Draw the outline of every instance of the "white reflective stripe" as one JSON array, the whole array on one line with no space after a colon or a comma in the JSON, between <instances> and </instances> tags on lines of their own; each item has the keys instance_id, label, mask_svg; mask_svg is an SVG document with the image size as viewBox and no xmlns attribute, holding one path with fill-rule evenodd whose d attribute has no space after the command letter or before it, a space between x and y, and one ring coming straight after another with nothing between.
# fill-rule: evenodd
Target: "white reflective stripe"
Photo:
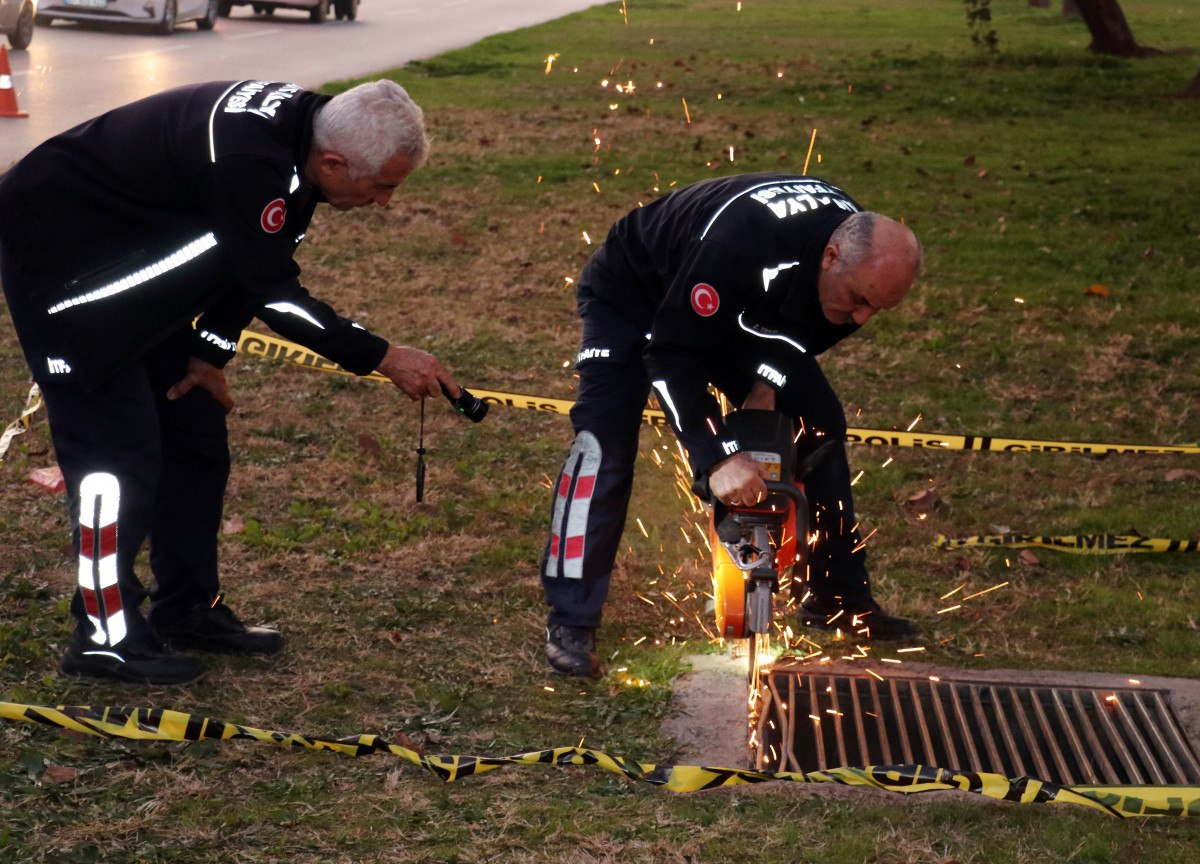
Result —
<instances>
[{"instance_id":1,"label":"white reflective stripe","mask_svg":"<svg viewBox=\"0 0 1200 864\"><path fill-rule=\"evenodd\" d=\"M215 163L216 161L214 128L215 124L215 118L218 108L230 93L235 89L246 83L246 80L233 83L226 91L224 91L214 104L210 116L208 133L209 141L210 160Z\"/></svg>"},{"instance_id":2,"label":"white reflective stripe","mask_svg":"<svg viewBox=\"0 0 1200 864\"><path fill-rule=\"evenodd\" d=\"M602 457L601 445L595 435L587 431L581 431L575 440L558 480L552 524L551 554L547 558L545 574L550 578L560 577L578 580L582 579L588 519Z\"/></svg>"},{"instance_id":3,"label":"white reflective stripe","mask_svg":"<svg viewBox=\"0 0 1200 864\"><path fill-rule=\"evenodd\" d=\"M168 256L104 286L92 290L83 295L63 301L49 308L47 313L52 315L71 307L104 299L135 287L188 263L216 246L217 242L214 233L210 232Z\"/></svg>"},{"instance_id":4,"label":"white reflective stripe","mask_svg":"<svg viewBox=\"0 0 1200 864\"><path fill-rule=\"evenodd\" d=\"M765 339L774 339L783 341L790 345L802 353L807 353L807 350L799 343L782 334L776 333L767 333L761 332L744 323L743 318L743 313L739 313L738 318L738 325L746 332L757 337Z\"/></svg>"},{"instance_id":5,"label":"white reflective stripe","mask_svg":"<svg viewBox=\"0 0 1200 864\"><path fill-rule=\"evenodd\" d=\"M795 261L788 263L781 263L773 268L769 267L763 268L763 284L764 292L769 291L770 283L783 271L800 265L800 261Z\"/></svg>"},{"instance_id":6,"label":"white reflective stripe","mask_svg":"<svg viewBox=\"0 0 1200 864\"><path fill-rule=\"evenodd\" d=\"M289 189L289 194L295 192L300 186L299 170L294 167L294 174Z\"/></svg>"},{"instance_id":7,"label":"white reflective stripe","mask_svg":"<svg viewBox=\"0 0 1200 864\"><path fill-rule=\"evenodd\" d=\"M652 382L652 385L659 395L663 403L671 413L674 419L674 425L676 429L682 428L679 415L667 388L665 380L657 380Z\"/></svg>"},{"instance_id":8,"label":"white reflective stripe","mask_svg":"<svg viewBox=\"0 0 1200 864\"><path fill-rule=\"evenodd\" d=\"M9 74L0 74L0 89L14 89L13 79Z\"/></svg>"},{"instance_id":9,"label":"white reflective stripe","mask_svg":"<svg viewBox=\"0 0 1200 864\"><path fill-rule=\"evenodd\" d=\"M290 302L279 302L275 303L266 304L266 308L268 308L278 312L292 314L302 318L310 323L319 329L326 329L312 315L302 308Z\"/></svg>"},{"instance_id":10,"label":"white reflective stripe","mask_svg":"<svg viewBox=\"0 0 1200 864\"><path fill-rule=\"evenodd\" d=\"M95 629L90 637L97 645L116 645L126 636L127 629L118 587L116 538L120 496L119 482L113 474L98 472L87 475L79 486L80 503L79 520L81 540L78 568L78 582L84 596L86 612ZM112 609L108 601L115 599Z\"/></svg>"}]
</instances>

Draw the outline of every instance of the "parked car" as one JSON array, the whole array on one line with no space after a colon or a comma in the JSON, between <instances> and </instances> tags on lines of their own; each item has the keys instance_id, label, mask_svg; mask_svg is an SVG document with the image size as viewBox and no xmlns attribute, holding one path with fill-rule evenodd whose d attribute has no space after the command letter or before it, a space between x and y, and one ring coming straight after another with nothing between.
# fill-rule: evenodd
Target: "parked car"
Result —
<instances>
[{"instance_id":1,"label":"parked car","mask_svg":"<svg viewBox=\"0 0 1200 864\"><path fill-rule=\"evenodd\" d=\"M40 25L47 25L57 19L77 21L145 25L161 35L171 35L180 23L194 20L199 30L212 30L216 22L220 0L40 0L35 21Z\"/></svg>"},{"instance_id":2,"label":"parked car","mask_svg":"<svg viewBox=\"0 0 1200 864\"><path fill-rule=\"evenodd\" d=\"M23 50L30 44L33 34L37 9L37 0L0 0L0 34L6 35L10 44L14 50Z\"/></svg>"},{"instance_id":3,"label":"parked car","mask_svg":"<svg viewBox=\"0 0 1200 864\"><path fill-rule=\"evenodd\" d=\"M228 17L234 5L249 5L256 14L272 15L278 9L308 10L311 23L323 23L329 16L331 9L338 20L356 20L359 0L219 0L219 14L223 17Z\"/></svg>"}]
</instances>

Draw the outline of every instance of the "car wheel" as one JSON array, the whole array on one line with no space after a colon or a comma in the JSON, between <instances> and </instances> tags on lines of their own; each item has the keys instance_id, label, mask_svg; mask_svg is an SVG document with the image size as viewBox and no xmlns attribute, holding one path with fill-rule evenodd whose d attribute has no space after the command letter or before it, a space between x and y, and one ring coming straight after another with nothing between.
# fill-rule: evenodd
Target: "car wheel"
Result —
<instances>
[{"instance_id":1,"label":"car wheel","mask_svg":"<svg viewBox=\"0 0 1200 864\"><path fill-rule=\"evenodd\" d=\"M204 16L196 21L197 28L202 31L212 31L219 13L219 0L208 0Z\"/></svg>"},{"instance_id":2,"label":"car wheel","mask_svg":"<svg viewBox=\"0 0 1200 864\"><path fill-rule=\"evenodd\" d=\"M22 50L28 47L32 39L35 24L33 8L31 4L26 4L21 9L17 19L16 28L8 36L9 41L14 50Z\"/></svg>"},{"instance_id":3,"label":"car wheel","mask_svg":"<svg viewBox=\"0 0 1200 864\"><path fill-rule=\"evenodd\" d=\"M233 4L231 0L218 0L217 8L219 17L228 17L231 13Z\"/></svg>"},{"instance_id":4,"label":"car wheel","mask_svg":"<svg viewBox=\"0 0 1200 864\"><path fill-rule=\"evenodd\" d=\"M176 28L177 14L177 9L176 0L165 0L164 5L162 18L158 23L155 32L160 35L167 36L173 34Z\"/></svg>"},{"instance_id":5,"label":"car wheel","mask_svg":"<svg viewBox=\"0 0 1200 864\"><path fill-rule=\"evenodd\" d=\"M318 24L325 22L327 20L329 11L329 0L318 0L317 5L310 10L310 19L311 23Z\"/></svg>"}]
</instances>

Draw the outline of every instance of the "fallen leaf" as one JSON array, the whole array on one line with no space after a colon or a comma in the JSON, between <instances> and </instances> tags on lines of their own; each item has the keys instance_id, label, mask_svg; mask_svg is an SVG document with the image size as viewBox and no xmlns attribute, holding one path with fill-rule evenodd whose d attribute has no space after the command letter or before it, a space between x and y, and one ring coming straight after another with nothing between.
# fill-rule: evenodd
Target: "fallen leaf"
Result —
<instances>
[{"instance_id":1,"label":"fallen leaf","mask_svg":"<svg viewBox=\"0 0 1200 864\"><path fill-rule=\"evenodd\" d=\"M1011 533L1011 528L1006 525L996 525L994 524L989 527L993 533L1005 535Z\"/></svg>"},{"instance_id":2,"label":"fallen leaf","mask_svg":"<svg viewBox=\"0 0 1200 864\"><path fill-rule=\"evenodd\" d=\"M368 434L359 434L357 441L357 445L360 450L371 455L376 456L380 455L381 451L381 446L376 438Z\"/></svg>"},{"instance_id":3,"label":"fallen leaf","mask_svg":"<svg viewBox=\"0 0 1200 864\"><path fill-rule=\"evenodd\" d=\"M73 782L78 778L80 773L78 769L71 767L47 763L43 777L45 781L56 784Z\"/></svg>"},{"instance_id":4,"label":"fallen leaf","mask_svg":"<svg viewBox=\"0 0 1200 864\"><path fill-rule=\"evenodd\" d=\"M244 519L239 515L235 514L222 522L222 534L228 536L240 534L245 528Z\"/></svg>"},{"instance_id":5,"label":"fallen leaf","mask_svg":"<svg viewBox=\"0 0 1200 864\"><path fill-rule=\"evenodd\" d=\"M1200 472L1189 469L1173 469L1165 473L1164 479L1169 482L1188 480L1200 479Z\"/></svg>"},{"instance_id":6,"label":"fallen leaf","mask_svg":"<svg viewBox=\"0 0 1200 864\"><path fill-rule=\"evenodd\" d=\"M923 513L931 512L941 504L941 499L936 489L932 488L928 488L909 496L904 506L912 512Z\"/></svg>"},{"instance_id":7,"label":"fallen leaf","mask_svg":"<svg viewBox=\"0 0 1200 864\"><path fill-rule=\"evenodd\" d=\"M1028 549L1023 549L1020 553L1018 557L1019 562L1027 566L1035 566L1040 564L1040 559Z\"/></svg>"},{"instance_id":8,"label":"fallen leaf","mask_svg":"<svg viewBox=\"0 0 1200 864\"><path fill-rule=\"evenodd\" d=\"M1110 292L1107 287L1100 283L1093 283L1084 290L1084 294L1089 296L1108 297L1110 296Z\"/></svg>"}]
</instances>

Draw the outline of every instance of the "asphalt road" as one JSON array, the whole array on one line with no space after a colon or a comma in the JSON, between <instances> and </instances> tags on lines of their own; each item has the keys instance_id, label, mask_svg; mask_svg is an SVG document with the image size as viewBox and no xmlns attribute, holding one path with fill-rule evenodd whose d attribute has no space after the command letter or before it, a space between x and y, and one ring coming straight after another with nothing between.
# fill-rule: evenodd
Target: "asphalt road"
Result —
<instances>
[{"instance_id":1,"label":"asphalt road","mask_svg":"<svg viewBox=\"0 0 1200 864\"><path fill-rule=\"evenodd\" d=\"M133 28L103 29L59 21L37 29L28 51L8 52L18 106L29 118L0 118L0 171L42 140L120 104L182 84L211 80L248 78L292 81L312 88L336 79L368 75L478 41L483 37L556 18L597 4L597 0L362 0L356 22L330 20L320 25L310 24L307 11L280 10L272 16L254 16L248 6L236 6L230 18L221 18L211 32L200 32L193 23L182 24L175 34L166 38Z\"/></svg>"}]
</instances>

